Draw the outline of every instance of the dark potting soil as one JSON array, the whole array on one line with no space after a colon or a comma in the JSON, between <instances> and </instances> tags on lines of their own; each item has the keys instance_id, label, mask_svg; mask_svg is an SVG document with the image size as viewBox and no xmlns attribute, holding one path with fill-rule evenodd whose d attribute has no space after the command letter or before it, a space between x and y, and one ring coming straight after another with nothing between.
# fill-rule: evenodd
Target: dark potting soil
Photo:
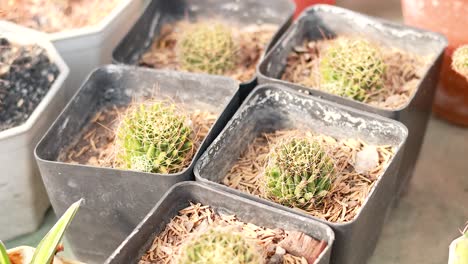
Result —
<instances>
[{"instance_id":1,"label":"dark potting soil","mask_svg":"<svg viewBox=\"0 0 468 264\"><path fill-rule=\"evenodd\" d=\"M59 73L58 67L48 58L47 53L44 49L36 45L21 46L10 42L4 38L0 38L0 131L5 130L23 124L29 117L48 92L52 84L56 79Z\"/></svg>"}]
</instances>

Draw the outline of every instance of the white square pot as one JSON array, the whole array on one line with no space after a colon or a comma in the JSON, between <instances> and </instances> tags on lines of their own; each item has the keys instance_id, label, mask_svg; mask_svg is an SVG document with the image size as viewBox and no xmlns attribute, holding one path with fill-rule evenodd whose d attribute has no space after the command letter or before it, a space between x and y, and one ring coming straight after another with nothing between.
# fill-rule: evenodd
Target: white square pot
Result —
<instances>
[{"instance_id":1,"label":"white square pot","mask_svg":"<svg viewBox=\"0 0 468 264\"><path fill-rule=\"evenodd\" d=\"M90 74L92 70L98 67L112 62L112 51L132 27L152 0L123 0L120 4L99 23L96 25L54 33L47 34L49 39L54 45L69 67L72 73L67 81L65 95L67 100L71 98L81 85L86 76Z\"/></svg>"},{"instance_id":2,"label":"white square pot","mask_svg":"<svg viewBox=\"0 0 468 264\"><path fill-rule=\"evenodd\" d=\"M65 88L64 84L69 74L69 70L65 63L53 46L47 39L46 35L8 22L0 21L0 36L6 37L9 41L20 44L37 44L46 50L51 61L56 64L60 72L46 95L33 112L27 121L21 125L0 132L0 213L0 240L6 240L35 230L41 224L44 215L49 206L49 201L42 182L34 157L33 151L36 144L61 111L65 105Z\"/></svg>"}]
</instances>

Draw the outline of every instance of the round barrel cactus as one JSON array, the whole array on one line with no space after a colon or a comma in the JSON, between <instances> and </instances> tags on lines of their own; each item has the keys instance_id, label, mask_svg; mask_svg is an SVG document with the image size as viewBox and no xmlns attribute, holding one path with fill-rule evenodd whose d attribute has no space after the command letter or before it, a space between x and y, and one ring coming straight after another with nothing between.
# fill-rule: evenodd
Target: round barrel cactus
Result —
<instances>
[{"instance_id":1,"label":"round barrel cactus","mask_svg":"<svg viewBox=\"0 0 468 264\"><path fill-rule=\"evenodd\" d=\"M385 69L386 68L379 48L367 41L362 39L344 38L338 38L330 43L321 57L320 62L319 69L321 77L321 88L326 91L337 95L361 101L365 99L367 90L374 88L379 89L383 86L383 80Z\"/></svg>"},{"instance_id":2,"label":"round barrel cactus","mask_svg":"<svg viewBox=\"0 0 468 264\"><path fill-rule=\"evenodd\" d=\"M178 42L178 58L182 68L185 70L193 72L202 72L212 74L217 74L221 75L235 66L237 48L231 32L230 28L220 23L211 24L205 23L199 23L183 31Z\"/></svg>"},{"instance_id":3,"label":"round barrel cactus","mask_svg":"<svg viewBox=\"0 0 468 264\"><path fill-rule=\"evenodd\" d=\"M467 78L468 78L468 45L465 45L460 47L453 53L452 58L452 68L457 72L463 76Z\"/></svg>"},{"instance_id":4,"label":"round barrel cactus","mask_svg":"<svg viewBox=\"0 0 468 264\"><path fill-rule=\"evenodd\" d=\"M162 102L153 102L137 105L129 109L123 118L117 131L116 143L117 149L117 154L116 156L119 166L128 169L146 172L161 173L171 173L178 172L183 164L192 148L192 130L187 116L177 111L175 105Z\"/></svg>"},{"instance_id":5,"label":"round barrel cactus","mask_svg":"<svg viewBox=\"0 0 468 264\"><path fill-rule=\"evenodd\" d=\"M190 239L181 249L180 257L177 263L182 264L215 264L220 263L243 264L260 264L265 262L255 242L248 239L241 233L225 228L210 228L210 229Z\"/></svg>"},{"instance_id":6,"label":"round barrel cactus","mask_svg":"<svg viewBox=\"0 0 468 264\"><path fill-rule=\"evenodd\" d=\"M302 208L306 208L320 201L321 198L327 194L331 187L331 182L334 172L334 163L319 142L311 138L291 137L293 138L284 139L275 145L269 154L264 174L266 184L265 189L267 197L278 203L288 206Z\"/></svg>"}]
</instances>

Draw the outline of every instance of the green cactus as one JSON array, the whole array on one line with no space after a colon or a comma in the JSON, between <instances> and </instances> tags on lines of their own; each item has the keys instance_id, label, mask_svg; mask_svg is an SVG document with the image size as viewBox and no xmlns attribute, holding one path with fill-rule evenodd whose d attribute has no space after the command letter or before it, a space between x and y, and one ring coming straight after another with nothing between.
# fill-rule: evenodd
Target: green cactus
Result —
<instances>
[{"instance_id":1,"label":"green cactus","mask_svg":"<svg viewBox=\"0 0 468 264\"><path fill-rule=\"evenodd\" d=\"M334 164L332 160L322 147L319 142L311 138L293 137L281 140L275 145L268 156L268 161L265 168L265 190L267 197L278 203L289 206L305 209L321 200L331 188L331 182L334 172Z\"/></svg>"},{"instance_id":2,"label":"green cactus","mask_svg":"<svg viewBox=\"0 0 468 264\"><path fill-rule=\"evenodd\" d=\"M219 263L242 264L257 264L264 263L264 259L255 242L245 237L242 233L234 231L229 228L222 228L210 228L206 231L197 235L188 241L181 249L180 257L177 263L182 264L215 264Z\"/></svg>"},{"instance_id":3,"label":"green cactus","mask_svg":"<svg viewBox=\"0 0 468 264\"><path fill-rule=\"evenodd\" d=\"M468 45L464 45L456 49L452 56L452 68L461 75L468 79Z\"/></svg>"},{"instance_id":4,"label":"green cactus","mask_svg":"<svg viewBox=\"0 0 468 264\"><path fill-rule=\"evenodd\" d=\"M178 172L182 168L183 164L192 148L193 143L191 138L192 130L189 124L188 117L177 111L175 105L162 102L153 102L151 103L143 103L129 109L122 120L118 129L116 139L117 163L122 168L146 172L161 173L171 173Z\"/></svg>"},{"instance_id":5,"label":"green cactus","mask_svg":"<svg viewBox=\"0 0 468 264\"><path fill-rule=\"evenodd\" d=\"M386 67L379 49L368 41L360 39L344 38L338 38L330 43L321 58L319 68L321 79L321 88L326 91L337 95L354 99L362 102L366 96L366 91L373 88L380 89L383 85L383 79Z\"/></svg>"},{"instance_id":6,"label":"green cactus","mask_svg":"<svg viewBox=\"0 0 468 264\"><path fill-rule=\"evenodd\" d=\"M205 23L198 23L196 26L190 27L183 31L177 45L178 57L182 69L192 72L201 72L221 75L235 66L236 54L237 48L231 32L230 28L220 23L211 24Z\"/></svg>"}]
</instances>

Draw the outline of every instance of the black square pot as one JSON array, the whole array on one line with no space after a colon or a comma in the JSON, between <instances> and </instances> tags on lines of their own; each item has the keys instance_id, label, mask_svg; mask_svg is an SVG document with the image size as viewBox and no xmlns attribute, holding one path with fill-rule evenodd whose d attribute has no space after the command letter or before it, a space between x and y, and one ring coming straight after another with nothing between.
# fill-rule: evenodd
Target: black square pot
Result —
<instances>
[{"instance_id":1,"label":"black square pot","mask_svg":"<svg viewBox=\"0 0 468 264\"><path fill-rule=\"evenodd\" d=\"M153 0L144 13L134 26L116 48L113 52L113 59L114 63L136 65L141 57L151 46L154 40L160 36L161 27L166 23L189 18L212 18L219 17L224 19L242 24L265 23L271 23L279 26L278 30L269 43L265 51L271 47L291 24L295 8L294 2L290 0L270 0L266 1L248 0L233 1L231 0L173 0L169 1L159 0ZM241 99L245 98L250 91L256 86L256 77L254 76L251 80L241 83Z\"/></svg>"},{"instance_id":2,"label":"black square pot","mask_svg":"<svg viewBox=\"0 0 468 264\"><path fill-rule=\"evenodd\" d=\"M74 253L81 261L102 263L126 237L168 189L178 182L192 180L195 161L222 129L239 105L238 85L233 79L216 76L144 69L135 67L110 65L95 70L90 76L36 147L35 154L46 189L55 212L59 215L63 214L70 204L80 198L84 198L79 213L67 232L67 238L73 246ZM158 174L67 163L58 161L58 157L61 151L76 139L98 110L111 105L127 105L135 99L148 97L169 98L175 102L180 102L189 110L197 109L206 110L218 115L218 118L205 138L189 166L181 172L172 174Z\"/></svg>"},{"instance_id":3,"label":"black square pot","mask_svg":"<svg viewBox=\"0 0 468 264\"><path fill-rule=\"evenodd\" d=\"M447 45L447 40L442 35L397 24L370 17L341 8L325 5L317 5L311 8L307 9L264 58L257 69L259 84L270 83L278 83L297 90L306 91L311 95L320 97L337 103L373 113L399 121L406 125L409 131L408 140L397 182L399 193L403 190L409 181L414 169L424 137L431 110L434 95L444 51ZM428 63L416 90L406 105L396 110L388 110L365 104L361 102L327 93L316 89L281 80L281 76L285 67L287 57L294 47L300 44L305 40L317 40L334 37L341 35L357 35L415 54L424 56L430 54L434 55L432 61Z\"/></svg>"},{"instance_id":4,"label":"black square pot","mask_svg":"<svg viewBox=\"0 0 468 264\"><path fill-rule=\"evenodd\" d=\"M334 240L334 234L330 227L320 222L268 206L224 192L212 187L203 185L195 182L186 182L175 185L148 214L144 219L116 250L105 263L108 264L137 263L143 254L149 249L155 236L161 233L173 217L178 215L179 211L189 206L190 202L195 203L199 203L209 206L218 212L230 215L236 215L241 221L272 229L279 228L290 231L300 231L316 239L328 242L326 247L314 264L329 264L331 251Z\"/></svg>"},{"instance_id":5,"label":"black square pot","mask_svg":"<svg viewBox=\"0 0 468 264\"><path fill-rule=\"evenodd\" d=\"M408 130L399 122L362 111L339 105L335 103L306 95L280 85L272 84L258 86L250 94L225 128L198 160L194 170L196 180L223 190L287 211L314 219L330 226L334 230L336 238L331 263L342 264L352 263L357 264L365 263L368 258L372 253L380 234L386 214L393 200L395 189L395 183ZM310 129L314 132L338 138L360 138L369 144L393 146L396 150L395 156L390 161L382 175L377 180L354 220L344 223L334 223L313 217L301 211L281 205L265 199L239 191L221 184L223 179L241 154L256 137L262 134L286 129Z\"/></svg>"}]
</instances>

